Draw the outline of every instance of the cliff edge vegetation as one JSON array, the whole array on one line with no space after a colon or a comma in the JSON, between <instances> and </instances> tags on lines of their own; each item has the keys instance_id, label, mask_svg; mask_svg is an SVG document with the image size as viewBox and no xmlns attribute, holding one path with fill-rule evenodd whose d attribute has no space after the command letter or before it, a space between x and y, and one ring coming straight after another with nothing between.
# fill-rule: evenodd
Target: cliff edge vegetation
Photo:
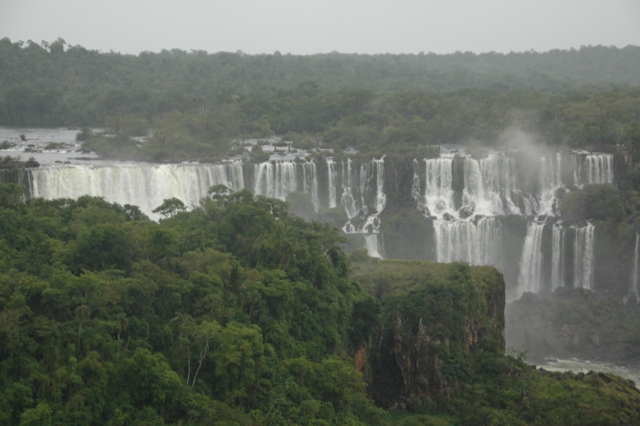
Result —
<instances>
[{"instance_id":1,"label":"cliff edge vegetation","mask_svg":"<svg viewBox=\"0 0 640 426\"><path fill-rule=\"evenodd\" d=\"M541 424L640 424L640 394L632 383L610 375L591 374L580 376L542 372L504 354L503 327L504 282L494 268L475 268L460 264L436 265L420 262L378 262L357 251L349 258L340 247L344 241L334 228L289 214L287 203L242 192L232 194L217 186L199 207L187 212L176 200L166 200L156 211L165 217L158 223L149 220L136 206L112 204L95 197L46 201L41 199L23 200L20 186L0 184L0 423L12 425L228 425Z\"/></svg>"}]
</instances>

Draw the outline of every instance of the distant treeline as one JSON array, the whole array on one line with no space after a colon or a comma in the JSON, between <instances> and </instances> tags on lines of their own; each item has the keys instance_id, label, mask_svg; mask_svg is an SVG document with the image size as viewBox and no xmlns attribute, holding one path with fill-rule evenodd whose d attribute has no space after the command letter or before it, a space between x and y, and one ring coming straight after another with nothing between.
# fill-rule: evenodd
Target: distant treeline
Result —
<instances>
[{"instance_id":1,"label":"distant treeline","mask_svg":"<svg viewBox=\"0 0 640 426\"><path fill-rule=\"evenodd\" d=\"M539 135L546 143L580 147L635 145L640 137L640 47L584 47L579 50L476 55L471 53L402 55L321 54L308 56L282 55L247 55L241 52L208 54L202 51L163 50L159 53L144 52L137 56L94 51L78 46L68 46L61 38L52 43L12 42L7 38L0 40L0 125L108 126L122 138L116 149L102 148L103 154L129 152L134 158L164 160L226 155L233 139L245 136L261 137L286 134L304 147L321 143L341 150L351 145L365 152L414 151L418 146L471 141L494 144L503 130L514 125ZM154 138L141 154L127 137L145 134L152 128Z\"/></svg>"}]
</instances>

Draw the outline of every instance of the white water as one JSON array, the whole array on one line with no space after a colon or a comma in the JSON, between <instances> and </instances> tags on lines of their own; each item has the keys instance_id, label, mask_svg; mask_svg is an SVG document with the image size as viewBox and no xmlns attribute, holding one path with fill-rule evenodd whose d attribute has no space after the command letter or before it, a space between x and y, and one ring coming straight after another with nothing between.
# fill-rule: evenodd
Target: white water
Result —
<instances>
[{"instance_id":1,"label":"white water","mask_svg":"<svg viewBox=\"0 0 640 426\"><path fill-rule=\"evenodd\" d=\"M380 220L378 216L386 206L386 195L384 191L384 158L361 164L357 174L352 168L351 159L343 163L343 188L342 203L350 219L342 229L345 233L356 233L367 234L380 232Z\"/></svg>"},{"instance_id":2,"label":"white water","mask_svg":"<svg viewBox=\"0 0 640 426\"><path fill-rule=\"evenodd\" d=\"M613 154L597 153L586 154L585 161L586 175L587 183L613 183Z\"/></svg>"},{"instance_id":3,"label":"white water","mask_svg":"<svg viewBox=\"0 0 640 426\"><path fill-rule=\"evenodd\" d=\"M382 259L384 258L383 253L382 234L365 234L364 237L365 242L365 246L367 250L369 256Z\"/></svg>"},{"instance_id":4,"label":"white water","mask_svg":"<svg viewBox=\"0 0 640 426\"><path fill-rule=\"evenodd\" d=\"M343 190L341 199L341 203L350 219L356 216L359 210L353 192L352 160L348 159L347 161L342 163L342 174Z\"/></svg>"},{"instance_id":5,"label":"white water","mask_svg":"<svg viewBox=\"0 0 640 426\"><path fill-rule=\"evenodd\" d=\"M617 375L625 379L632 380L635 384L637 389L640 384L640 365L634 365L624 366L603 362L594 362L586 360L572 359L553 359L537 365L547 370L562 372L567 371L571 371L575 373L587 373L590 371L600 372Z\"/></svg>"},{"instance_id":6,"label":"white water","mask_svg":"<svg viewBox=\"0 0 640 426\"><path fill-rule=\"evenodd\" d=\"M155 221L161 218L152 212L166 199L174 197L180 199L189 207L194 207L206 196L211 186L224 184L235 192L245 188L242 164L178 164L164 165L137 163L110 164L95 166L78 165L42 167L28 171L30 196L48 199L63 198L77 198L84 195L103 197L106 201L139 206L142 211ZM349 218L343 229L349 233L372 234L368 239L370 244L374 240L381 242L380 229L380 213L386 208L386 195L384 191L384 159L382 158L355 167L350 159L339 163L327 158L329 194L329 208L338 207L338 193ZM302 162L290 159L264 162L253 166L253 194L285 200L291 192L300 191L308 194L316 212L320 207L318 172L315 161ZM377 248L371 252L380 256L384 253L379 243Z\"/></svg>"},{"instance_id":7,"label":"white water","mask_svg":"<svg viewBox=\"0 0 640 426\"><path fill-rule=\"evenodd\" d=\"M318 180L317 176L316 165L314 162L310 161L310 162L303 163L303 192L310 195L314 208L316 212L319 210L320 204L318 193Z\"/></svg>"},{"instance_id":8,"label":"white water","mask_svg":"<svg viewBox=\"0 0 640 426\"><path fill-rule=\"evenodd\" d=\"M565 287L565 264L564 260L565 242L566 234L565 229L555 223L552 228L552 274L551 279L552 291L560 287Z\"/></svg>"},{"instance_id":9,"label":"white water","mask_svg":"<svg viewBox=\"0 0 640 426\"><path fill-rule=\"evenodd\" d=\"M576 235L574 245L574 287L578 287L593 290L593 264L595 227L589 222L586 227L576 228Z\"/></svg>"},{"instance_id":10,"label":"white water","mask_svg":"<svg viewBox=\"0 0 640 426\"><path fill-rule=\"evenodd\" d=\"M627 304L630 297L635 297L637 303L640 304L640 293L638 287L638 271L639 255L640 235L636 232L633 267L630 282L629 288L629 292L627 296L623 298L625 304Z\"/></svg>"},{"instance_id":11,"label":"white water","mask_svg":"<svg viewBox=\"0 0 640 426\"><path fill-rule=\"evenodd\" d=\"M471 209L477 214L492 216L496 215L521 214L512 197L518 190L516 165L514 159L501 154L490 154L489 156L478 160L468 157L464 159L464 187L462 198L463 205Z\"/></svg>"},{"instance_id":12,"label":"white water","mask_svg":"<svg viewBox=\"0 0 640 426\"><path fill-rule=\"evenodd\" d=\"M541 157L541 165L539 178L540 184L540 199L538 209L538 214L551 215L555 215L558 211L558 205L559 201L556 196L557 190L564 187L562 180L562 154L558 152L554 155L544 153Z\"/></svg>"},{"instance_id":13,"label":"white water","mask_svg":"<svg viewBox=\"0 0 640 426\"><path fill-rule=\"evenodd\" d=\"M496 218L481 218L477 222L462 220L449 221L441 220L434 221L434 225L437 253L437 261L446 263L456 261L468 262L473 265L489 265L500 266L501 248L502 237L500 223Z\"/></svg>"},{"instance_id":14,"label":"white water","mask_svg":"<svg viewBox=\"0 0 640 426\"><path fill-rule=\"evenodd\" d=\"M231 164L187 164L169 165L123 164L102 167L72 166L40 168L31 170L30 190L32 198L40 197L46 199L69 198L76 199L84 195L104 197L105 201L139 206L142 212L157 220L160 216L151 212L167 199L174 197L179 199L189 207L197 206L201 199L206 196L211 186L222 184L235 191L243 189L244 183L241 163Z\"/></svg>"},{"instance_id":15,"label":"white water","mask_svg":"<svg viewBox=\"0 0 640 426\"><path fill-rule=\"evenodd\" d=\"M420 173L421 163L415 160L411 194L418 208L434 220L436 258L441 261L466 261L473 264L491 264L499 266L502 250L500 223L502 215L557 215L556 190L590 182L613 182L613 155L598 153L577 153L569 157L560 153L540 155L539 183L535 193L530 194L520 191L515 159L508 154L494 152L482 159L445 154L442 158L424 160L425 171ZM182 164L177 165L119 164L103 166L44 167L31 173L31 196L49 198L76 198L81 195L95 195L120 204L135 204L154 219L158 217L150 212L168 198L177 197L190 206L197 205L210 186L222 183L236 191L245 187L241 164L230 165ZM313 161L303 162L291 159L270 161L253 166L252 190L257 194L285 200L292 191L302 191L308 194L316 211L321 208L343 206L349 218L343 229L346 233L375 234L380 232L380 215L386 207L386 195L384 191L384 162L383 158L356 166L351 160L339 161L327 157L327 198L321 204L317 164ZM576 241L566 242L564 230L554 227L552 235L551 262L551 288L568 285L593 288L593 231L576 230ZM574 249L579 238L581 242L574 259L566 259L563 253L574 243ZM575 283L564 283L570 271L576 276ZM562 180L563 166L570 181L566 186ZM519 285L526 280L520 270ZM459 175L454 176L454 164Z\"/></svg>"},{"instance_id":16,"label":"white water","mask_svg":"<svg viewBox=\"0 0 640 426\"><path fill-rule=\"evenodd\" d=\"M440 218L446 213L451 215L456 214L453 197L454 193L452 186L453 180L452 172L453 162L453 157L447 157L449 158L425 159L426 173L426 182L423 206L426 214Z\"/></svg>"},{"instance_id":17,"label":"white water","mask_svg":"<svg viewBox=\"0 0 640 426\"><path fill-rule=\"evenodd\" d=\"M331 158L327 158L326 160L328 171L328 182L329 204L329 208L335 208L337 205L337 197L336 188L337 172L334 160Z\"/></svg>"},{"instance_id":18,"label":"white water","mask_svg":"<svg viewBox=\"0 0 640 426\"><path fill-rule=\"evenodd\" d=\"M258 195L285 200L288 194L297 190L297 177L295 163L291 161L268 161L254 166L254 177L255 183L253 193Z\"/></svg>"},{"instance_id":19,"label":"white water","mask_svg":"<svg viewBox=\"0 0 640 426\"><path fill-rule=\"evenodd\" d=\"M542 236L544 224L529 222L525 239L524 246L520 262L520 271L516 299L526 292L538 293L542 288L542 261L543 257L542 250Z\"/></svg>"},{"instance_id":20,"label":"white water","mask_svg":"<svg viewBox=\"0 0 640 426\"><path fill-rule=\"evenodd\" d=\"M573 184L579 188L586 184L591 184L614 183L613 154L601 153L584 153L574 154L572 161L573 173Z\"/></svg>"}]
</instances>

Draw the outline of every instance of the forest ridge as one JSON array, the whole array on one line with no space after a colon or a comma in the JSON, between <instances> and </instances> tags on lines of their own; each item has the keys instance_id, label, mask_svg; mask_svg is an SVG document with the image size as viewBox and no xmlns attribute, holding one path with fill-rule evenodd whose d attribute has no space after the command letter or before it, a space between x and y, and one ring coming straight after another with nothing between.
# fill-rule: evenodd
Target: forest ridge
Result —
<instances>
[{"instance_id":1,"label":"forest ridge","mask_svg":"<svg viewBox=\"0 0 640 426\"><path fill-rule=\"evenodd\" d=\"M12 42L7 38L0 40L0 124L42 126L107 126L118 137L89 141L86 148L108 158L124 158L150 161L215 160L232 153L233 141L247 137L265 138L277 134L295 142L297 148L323 147L341 150L353 146L368 154L401 153L412 155L423 146L449 143L496 144L505 130L515 126L536 135L547 144L587 149L611 150L620 147L635 149L640 140L640 72L640 47L630 46L623 48L593 46L567 51L474 54L364 55L331 53L305 56L275 54L247 55L241 52L208 54L202 51L163 50L159 53L144 52L136 56L88 50L80 46L69 46L61 39L51 43ZM147 135L151 129L152 136L142 148L129 137Z\"/></svg>"}]
</instances>

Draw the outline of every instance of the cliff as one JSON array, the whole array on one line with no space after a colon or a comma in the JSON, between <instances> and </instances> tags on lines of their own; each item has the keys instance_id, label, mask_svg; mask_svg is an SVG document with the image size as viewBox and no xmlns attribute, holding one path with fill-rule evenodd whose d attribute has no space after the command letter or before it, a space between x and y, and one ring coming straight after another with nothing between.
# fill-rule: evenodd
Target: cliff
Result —
<instances>
[{"instance_id":1,"label":"cliff","mask_svg":"<svg viewBox=\"0 0 640 426\"><path fill-rule=\"evenodd\" d=\"M464 264L437 264L415 261L368 261L354 264L354 276L377 297L381 300L383 308L380 326L369 350L368 368L364 372L369 381L370 395L382 407L423 405L432 401L447 400L459 385L474 374L477 363L477 354L484 352L504 352L504 282L501 275L492 267L470 267Z\"/></svg>"},{"instance_id":2,"label":"cliff","mask_svg":"<svg viewBox=\"0 0 640 426\"><path fill-rule=\"evenodd\" d=\"M607 374L590 372L586 374L548 372L525 363L522 359L505 355L504 322L505 285L502 275L493 267L471 267L462 263L439 264L417 261L383 261L365 258L356 252L352 257L352 276L380 300L382 308L379 326L368 346L358 348L354 355L356 368L364 373L370 395L377 404L385 408L407 409L406 418L396 424L443 424L540 425L640 425L640 393L631 381Z\"/></svg>"},{"instance_id":3,"label":"cliff","mask_svg":"<svg viewBox=\"0 0 640 426\"><path fill-rule=\"evenodd\" d=\"M506 309L506 336L509 347L521 352L526 352L529 359L535 361L546 357L575 358L625 363L636 363L640 354L640 339L637 332L637 326L640 322L640 313L635 297L629 298L626 305L620 297L607 293L602 293L587 291L580 289L559 289L547 297L531 294L527 294L520 299L509 304Z\"/></svg>"}]
</instances>

